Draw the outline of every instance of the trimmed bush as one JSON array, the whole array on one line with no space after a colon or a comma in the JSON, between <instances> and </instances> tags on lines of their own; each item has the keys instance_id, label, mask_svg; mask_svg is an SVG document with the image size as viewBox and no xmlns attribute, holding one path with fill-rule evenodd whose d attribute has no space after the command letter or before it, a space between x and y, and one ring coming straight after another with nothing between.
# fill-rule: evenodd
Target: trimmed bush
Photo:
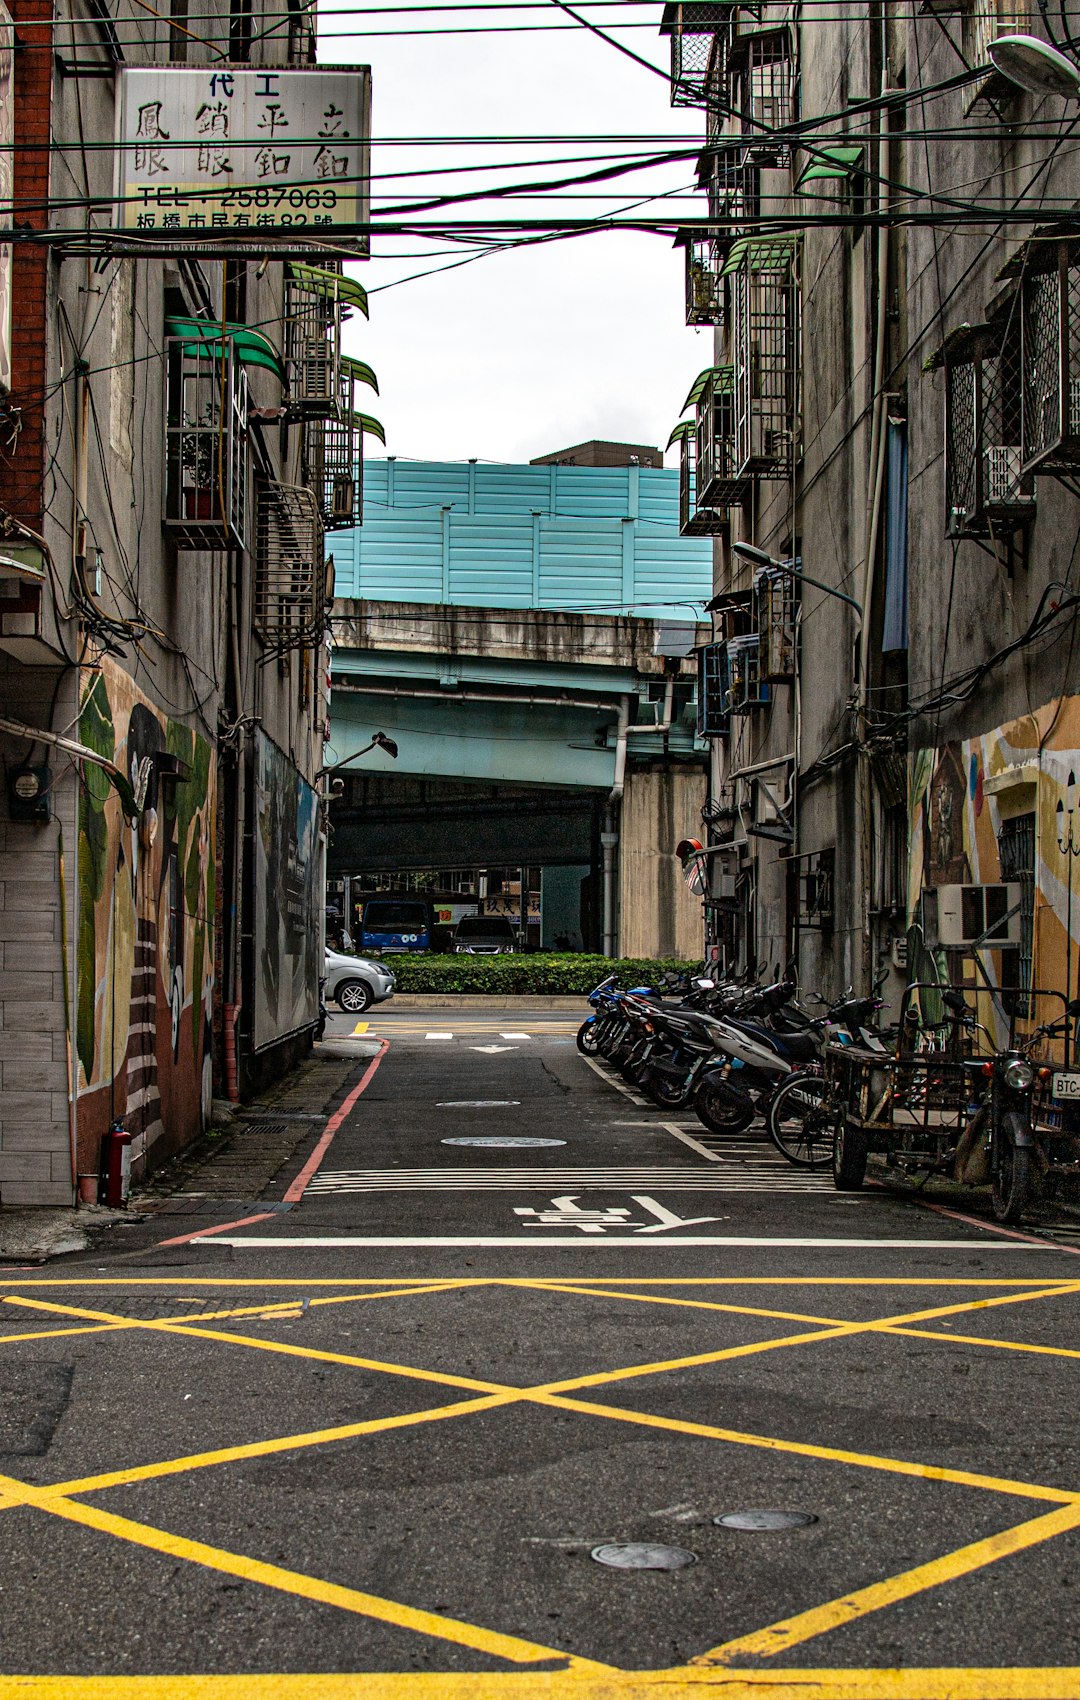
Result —
<instances>
[{"instance_id":1,"label":"trimmed bush","mask_svg":"<svg viewBox=\"0 0 1080 1700\"><path fill-rule=\"evenodd\" d=\"M701 968L678 960L608 959L598 955L563 953L534 953L497 956L402 954L385 959L397 977L397 991L402 993L516 995L585 995L611 973L622 988L654 984L665 972Z\"/></svg>"}]
</instances>

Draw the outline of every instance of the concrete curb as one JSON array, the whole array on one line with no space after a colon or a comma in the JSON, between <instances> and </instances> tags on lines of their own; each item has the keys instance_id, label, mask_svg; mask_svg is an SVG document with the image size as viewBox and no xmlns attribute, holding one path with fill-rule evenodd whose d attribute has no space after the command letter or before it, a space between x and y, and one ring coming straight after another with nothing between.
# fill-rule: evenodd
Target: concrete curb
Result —
<instances>
[{"instance_id":1,"label":"concrete curb","mask_svg":"<svg viewBox=\"0 0 1080 1700\"><path fill-rule=\"evenodd\" d=\"M531 1010L563 1010L580 1011L583 1019L588 1010L586 994L562 995L437 994L395 994L386 1003L371 1006L370 1017L381 1011L389 1013L398 1008L409 1010L450 1009L484 1011L504 1009Z\"/></svg>"}]
</instances>

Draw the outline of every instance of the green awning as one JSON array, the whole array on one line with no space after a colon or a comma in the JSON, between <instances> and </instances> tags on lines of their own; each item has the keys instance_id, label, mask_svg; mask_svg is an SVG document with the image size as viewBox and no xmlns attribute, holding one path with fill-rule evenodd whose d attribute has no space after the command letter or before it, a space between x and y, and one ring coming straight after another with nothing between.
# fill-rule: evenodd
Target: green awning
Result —
<instances>
[{"instance_id":1,"label":"green awning","mask_svg":"<svg viewBox=\"0 0 1080 1700\"><path fill-rule=\"evenodd\" d=\"M674 428L666 445L667 450L677 443L681 443L693 434L696 428L695 421L683 421Z\"/></svg>"},{"instance_id":2,"label":"green awning","mask_svg":"<svg viewBox=\"0 0 1080 1700\"><path fill-rule=\"evenodd\" d=\"M714 368L710 366L702 371L695 380L681 411L685 412L689 407L697 405L701 399L708 381L713 377Z\"/></svg>"},{"instance_id":3,"label":"green awning","mask_svg":"<svg viewBox=\"0 0 1080 1700\"><path fill-rule=\"evenodd\" d=\"M368 415L361 413L355 413L353 417L354 421L354 426L369 435L375 436L385 447L386 443L385 432L380 422Z\"/></svg>"},{"instance_id":4,"label":"green awning","mask_svg":"<svg viewBox=\"0 0 1080 1700\"><path fill-rule=\"evenodd\" d=\"M354 307L368 317L368 296L363 286L354 280L332 271L295 262L289 262L289 275L298 282L329 298L338 300L347 306Z\"/></svg>"},{"instance_id":5,"label":"green awning","mask_svg":"<svg viewBox=\"0 0 1080 1700\"><path fill-rule=\"evenodd\" d=\"M270 340L260 332L239 324L227 322L224 326L225 337L232 342L237 356L243 364L262 367L272 372L284 386L287 382L285 369L280 355ZM178 317L167 317L165 323L166 334L183 337L185 354L195 354L209 345L215 345L220 355L223 328L220 322Z\"/></svg>"},{"instance_id":6,"label":"green awning","mask_svg":"<svg viewBox=\"0 0 1080 1700\"><path fill-rule=\"evenodd\" d=\"M783 269L793 258L797 239L789 236L773 238L745 238L735 243L729 253L721 274L726 276L743 269L753 272Z\"/></svg>"},{"instance_id":7,"label":"green awning","mask_svg":"<svg viewBox=\"0 0 1080 1700\"><path fill-rule=\"evenodd\" d=\"M343 356L341 362L342 374L356 381L369 385L379 395L379 385L375 374L372 368L364 362L348 356Z\"/></svg>"},{"instance_id":8,"label":"green awning","mask_svg":"<svg viewBox=\"0 0 1080 1700\"><path fill-rule=\"evenodd\" d=\"M830 145L815 150L816 157L811 160L801 174L796 185L796 192L802 191L807 183L819 181L847 182L855 172L861 170L863 162L863 148L859 145Z\"/></svg>"}]
</instances>

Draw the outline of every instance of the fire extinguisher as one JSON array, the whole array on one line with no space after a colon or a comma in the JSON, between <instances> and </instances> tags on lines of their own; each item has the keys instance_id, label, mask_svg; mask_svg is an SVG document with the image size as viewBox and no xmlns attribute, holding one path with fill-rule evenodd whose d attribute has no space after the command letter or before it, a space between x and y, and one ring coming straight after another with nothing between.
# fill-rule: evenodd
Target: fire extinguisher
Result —
<instances>
[{"instance_id":1,"label":"fire extinguisher","mask_svg":"<svg viewBox=\"0 0 1080 1700\"><path fill-rule=\"evenodd\" d=\"M112 1123L102 1141L101 1169L103 1182L103 1203L112 1208L126 1208L130 1187L132 1134L125 1129L122 1122L118 1120Z\"/></svg>"}]
</instances>

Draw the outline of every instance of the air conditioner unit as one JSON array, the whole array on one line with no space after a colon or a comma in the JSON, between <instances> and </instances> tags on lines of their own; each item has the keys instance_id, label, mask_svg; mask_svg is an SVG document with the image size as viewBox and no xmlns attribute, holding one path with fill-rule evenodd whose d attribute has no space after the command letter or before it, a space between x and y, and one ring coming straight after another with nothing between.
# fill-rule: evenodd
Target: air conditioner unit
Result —
<instances>
[{"instance_id":1,"label":"air conditioner unit","mask_svg":"<svg viewBox=\"0 0 1080 1700\"><path fill-rule=\"evenodd\" d=\"M1022 489L1021 468L1023 453L1019 445L988 446L984 451L985 463L985 502L987 506L1009 506L1033 499L1029 488L1027 492Z\"/></svg>"},{"instance_id":2,"label":"air conditioner unit","mask_svg":"<svg viewBox=\"0 0 1080 1700\"><path fill-rule=\"evenodd\" d=\"M995 948L1021 945L1021 886L1017 882L1000 884L976 885L947 885L937 888L937 928L939 944L944 947L966 947Z\"/></svg>"},{"instance_id":3,"label":"air conditioner unit","mask_svg":"<svg viewBox=\"0 0 1080 1700\"><path fill-rule=\"evenodd\" d=\"M331 519L350 519L354 516L355 500L355 481L351 476L334 475L331 496Z\"/></svg>"}]
</instances>

